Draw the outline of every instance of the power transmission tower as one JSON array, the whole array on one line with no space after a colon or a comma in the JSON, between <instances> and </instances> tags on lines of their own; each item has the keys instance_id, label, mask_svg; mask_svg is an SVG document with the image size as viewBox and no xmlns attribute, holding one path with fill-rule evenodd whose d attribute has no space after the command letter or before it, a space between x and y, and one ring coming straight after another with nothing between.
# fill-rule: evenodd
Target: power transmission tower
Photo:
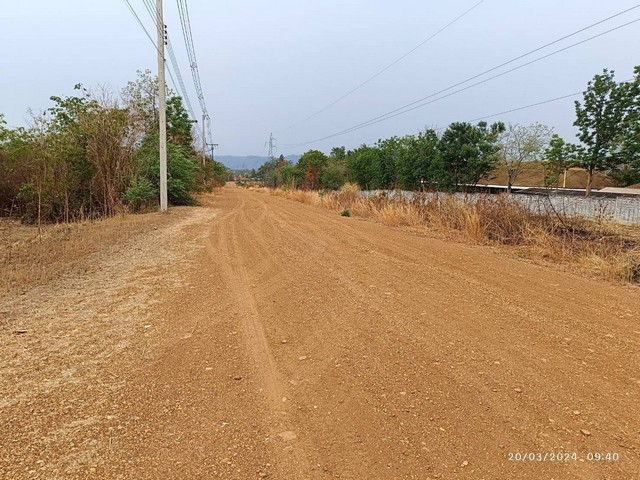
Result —
<instances>
[{"instance_id":1,"label":"power transmission tower","mask_svg":"<svg viewBox=\"0 0 640 480\"><path fill-rule=\"evenodd\" d=\"M206 165L206 145L207 145L205 133L205 125L206 115L204 112L202 115L202 166L205 167ZM212 157L213 159L213 154Z\"/></svg>"},{"instance_id":2,"label":"power transmission tower","mask_svg":"<svg viewBox=\"0 0 640 480\"><path fill-rule=\"evenodd\" d=\"M274 160L274 155L277 149L276 141L275 140L272 133L270 135L269 142L269 146L268 161L270 161Z\"/></svg>"},{"instance_id":3,"label":"power transmission tower","mask_svg":"<svg viewBox=\"0 0 640 480\"><path fill-rule=\"evenodd\" d=\"M167 211L168 205L167 180L167 135L166 102L165 63L164 53L166 41L166 29L163 18L163 0L156 0L157 30L158 70L159 121L159 144L160 166L160 211L163 212Z\"/></svg>"}]
</instances>

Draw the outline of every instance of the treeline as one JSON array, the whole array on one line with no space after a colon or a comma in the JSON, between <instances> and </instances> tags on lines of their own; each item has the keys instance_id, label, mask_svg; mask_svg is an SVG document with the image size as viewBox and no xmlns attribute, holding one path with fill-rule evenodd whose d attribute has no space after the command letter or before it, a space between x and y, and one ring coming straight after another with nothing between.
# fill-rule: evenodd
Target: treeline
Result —
<instances>
[{"instance_id":1,"label":"treeline","mask_svg":"<svg viewBox=\"0 0 640 480\"><path fill-rule=\"evenodd\" d=\"M545 165L545 184L556 187L563 171L572 166L579 166L588 171L587 196L590 192L593 175L596 171L604 172L622 186L640 182L640 67L636 67L634 80L617 83L612 72L605 70L588 84L583 100L575 102L576 118L574 124L578 129L578 144L571 144L552 132L550 128L540 124L526 125L506 125L501 122L471 124L467 122L454 122L442 132L430 129L415 135L386 139L348 151L343 147L334 147L328 156L319 150L306 151L295 165L281 157L267 162L260 167L258 175L266 186L307 189L337 189L347 182L356 183L362 189L400 189L411 190L428 189L454 191L473 185L499 167L506 171L509 189L528 162L541 160Z\"/></svg>"},{"instance_id":2,"label":"treeline","mask_svg":"<svg viewBox=\"0 0 640 480\"><path fill-rule=\"evenodd\" d=\"M102 89L95 93L76 84L76 95L67 97L51 97L53 106L34 118L29 127L8 128L0 113L0 214L18 216L27 221L69 221L107 216L126 211L138 211L154 207L159 200L159 169L157 80L147 71L140 72L136 81L130 82L120 94L114 95ZM168 197L173 206L194 204L193 194L227 182L227 168L208 157L203 167L201 158L194 148L192 130L193 125L179 96L170 95L167 101L168 173Z\"/></svg>"}]
</instances>

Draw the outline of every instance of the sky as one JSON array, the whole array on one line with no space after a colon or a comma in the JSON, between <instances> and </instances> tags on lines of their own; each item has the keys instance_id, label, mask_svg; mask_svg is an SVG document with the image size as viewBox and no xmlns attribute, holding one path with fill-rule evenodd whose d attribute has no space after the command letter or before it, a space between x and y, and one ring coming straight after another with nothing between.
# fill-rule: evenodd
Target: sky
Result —
<instances>
[{"instance_id":1,"label":"sky","mask_svg":"<svg viewBox=\"0 0 640 480\"><path fill-rule=\"evenodd\" d=\"M442 128L455 121L467 121L584 90L588 81L604 68L615 70L619 81L631 79L634 65L640 64L640 21L505 75L410 112L353 132L314 142L439 91L600 20L637 5L634 0L485 0L468 14L370 82L313 118L299 123L339 98L420 44L475 4L478 0L429 1L425 0L187 0L200 76L207 108L212 118L212 132L218 155L265 155L270 131L277 140L278 153L297 154L313 148L328 152L334 145L352 148L396 135L414 134L426 128ZM136 78L136 70L158 70L155 49L123 0L35 0L16 2L1 0L0 29L0 110L10 127L27 125L31 111L38 112L51 106L49 96L73 95L73 85L106 86L117 91ZM544 123L569 140L574 140L574 105L576 97L488 119L520 124ZM164 0L165 21L196 116L201 114L189 68L176 2ZM481 80L640 17L638 8L476 80ZM129 0L154 39L155 30L142 0Z\"/></svg>"}]
</instances>

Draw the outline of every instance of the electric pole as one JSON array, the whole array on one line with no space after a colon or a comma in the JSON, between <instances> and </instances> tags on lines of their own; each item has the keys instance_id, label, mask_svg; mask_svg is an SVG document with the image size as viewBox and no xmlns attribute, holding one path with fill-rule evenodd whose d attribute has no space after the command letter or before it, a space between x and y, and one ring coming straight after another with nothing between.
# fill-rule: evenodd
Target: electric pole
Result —
<instances>
[{"instance_id":1,"label":"electric pole","mask_svg":"<svg viewBox=\"0 0 640 480\"><path fill-rule=\"evenodd\" d=\"M166 95L164 47L166 43L166 35L163 17L163 0L156 0L157 30L158 70L159 121L159 139L160 171L160 211L163 212L167 211L168 205L167 180L167 160Z\"/></svg>"},{"instance_id":2,"label":"electric pole","mask_svg":"<svg viewBox=\"0 0 640 480\"><path fill-rule=\"evenodd\" d=\"M205 167L206 165L206 144L205 127L205 123L206 117L204 113L202 115L202 166Z\"/></svg>"}]
</instances>

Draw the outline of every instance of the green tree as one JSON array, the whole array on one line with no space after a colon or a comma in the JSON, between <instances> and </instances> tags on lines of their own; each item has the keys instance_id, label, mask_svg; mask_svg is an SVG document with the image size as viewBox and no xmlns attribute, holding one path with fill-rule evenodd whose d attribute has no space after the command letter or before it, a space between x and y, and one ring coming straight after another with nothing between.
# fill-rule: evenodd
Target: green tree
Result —
<instances>
[{"instance_id":1,"label":"green tree","mask_svg":"<svg viewBox=\"0 0 640 480\"><path fill-rule=\"evenodd\" d=\"M549 145L544 154L545 158L545 186L558 188L561 174L566 174L566 170L575 164L575 145L566 143L563 138L556 134L553 134L549 142Z\"/></svg>"},{"instance_id":2,"label":"green tree","mask_svg":"<svg viewBox=\"0 0 640 480\"><path fill-rule=\"evenodd\" d=\"M594 172L615 169L619 159L616 156L615 148L620 138L621 126L625 124L629 101L629 90L615 81L614 72L605 69L602 74L596 75L593 80L588 83L587 89L583 95L583 102L575 101L576 120L574 124L579 130L578 137L581 142L578 159L581 166L587 170L588 175L585 195L589 196L591 192Z\"/></svg>"},{"instance_id":3,"label":"green tree","mask_svg":"<svg viewBox=\"0 0 640 480\"><path fill-rule=\"evenodd\" d=\"M193 143L193 136L192 129L195 121L190 119L189 115L183 105L182 98L178 96L171 96L167 101L167 141L175 145L180 146L195 154Z\"/></svg>"},{"instance_id":4,"label":"green tree","mask_svg":"<svg viewBox=\"0 0 640 480\"><path fill-rule=\"evenodd\" d=\"M616 167L610 173L617 183L624 186L640 182L640 66L636 66L634 71L635 75L633 81L623 83L620 87L624 92L621 96L625 101L625 108L624 121L619 130L619 135L615 142L616 160Z\"/></svg>"},{"instance_id":5,"label":"green tree","mask_svg":"<svg viewBox=\"0 0 640 480\"><path fill-rule=\"evenodd\" d=\"M466 123L457 122L450 125L443 135L440 141L440 156L438 164L434 169L437 174L437 181L441 187L457 190L466 185L474 185L485 175L493 170L497 164L499 148L496 144L499 135L506 129L502 122L493 123L489 128L486 122L481 122L476 126Z\"/></svg>"},{"instance_id":6,"label":"green tree","mask_svg":"<svg viewBox=\"0 0 640 480\"><path fill-rule=\"evenodd\" d=\"M380 163L380 152L378 148L364 145L347 153L347 159L348 176L351 181L357 183L362 190L368 190L380 188L378 172L378 166Z\"/></svg>"},{"instance_id":7,"label":"green tree","mask_svg":"<svg viewBox=\"0 0 640 480\"><path fill-rule=\"evenodd\" d=\"M311 150L304 153L299 160L296 167L300 181L300 187L304 189L315 190L319 189L321 186L321 176L328 163L328 158L323 152L316 150Z\"/></svg>"},{"instance_id":8,"label":"green tree","mask_svg":"<svg viewBox=\"0 0 640 480\"><path fill-rule=\"evenodd\" d=\"M405 136L402 140L402 147L399 151L397 162L397 180L400 188L408 190L418 190L431 183L432 179L432 168L438 163L440 156L438 136L434 130L427 130L416 135Z\"/></svg>"},{"instance_id":9,"label":"green tree","mask_svg":"<svg viewBox=\"0 0 640 480\"><path fill-rule=\"evenodd\" d=\"M385 140L378 140L375 146L378 150L377 162L375 162L373 166L375 178L373 180L374 188L385 189L392 189L396 187L397 176L396 167L397 161L403 146L401 139L395 136Z\"/></svg>"},{"instance_id":10,"label":"green tree","mask_svg":"<svg viewBox=\"0 0 640 480\"><path fill-rule=\"evenodd\" d=\"M347 174L346 151L345 147L334 147L331 151L327 163L320 176L320 184L323 189L336 190L342 187L347 182Z\"/></svg>"}]
</instances>

